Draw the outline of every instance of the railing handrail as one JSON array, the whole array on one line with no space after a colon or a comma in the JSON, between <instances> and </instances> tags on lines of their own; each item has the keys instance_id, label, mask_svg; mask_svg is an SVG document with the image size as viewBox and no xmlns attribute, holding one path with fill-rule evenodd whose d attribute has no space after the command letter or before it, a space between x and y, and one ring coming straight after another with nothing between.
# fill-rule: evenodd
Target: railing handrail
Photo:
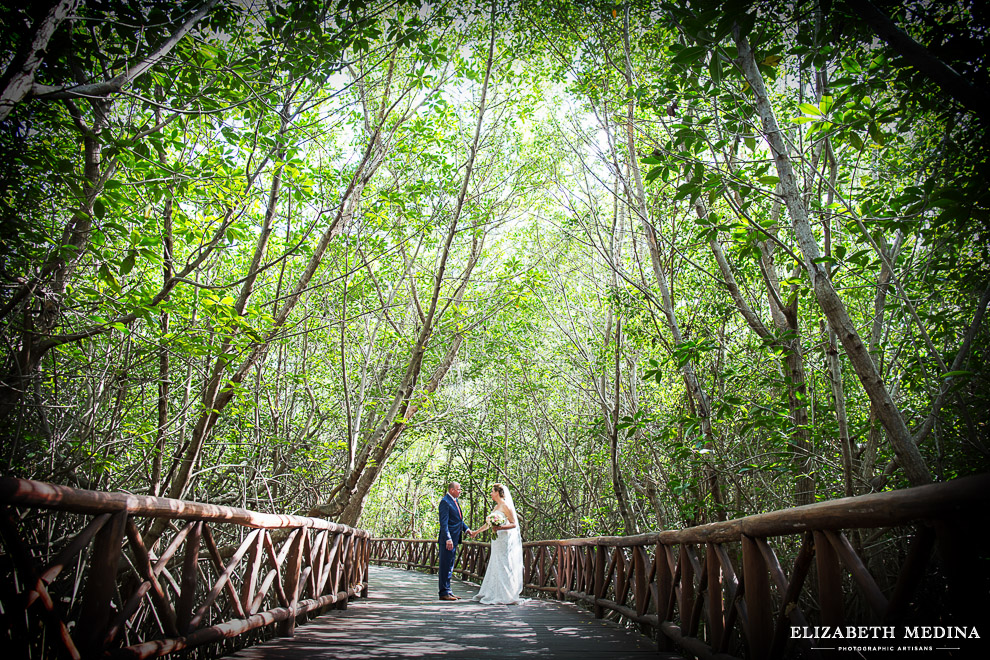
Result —
<instances>
[{"instance_id":1,"label":"railing handrail","mask_svg":"<svg viewBox=\"0 0 990 660\"><path fill-rule=\"evenodd\" d=\"M523 546L548 545L561 545L625 547L636 546L738 541L742 536L765 537L819 530L837 530L900 525L914 521L970 512L977 506L990 501L990 474L981 474L905 489L848 497L675 530L643 533L638 535L586 537L525 542Z\"/></svg>"},{"instance_id":2,"label":"railing handrail","mask_svg":"<svg viewBox=\"0 0 990 660\"><path fill-rule=\"evenodd\" d=\"M355 535L359 537L371 538L368 531L318 518L295 515L263 513L242 508L202 503L170 498L80 489L22 478L0 477L0 502L11 504L90 514L113 513L124 511L130 514L148 517L232 523L252 528L274 529L303 527Z\"/></svg>"}]
</instances>

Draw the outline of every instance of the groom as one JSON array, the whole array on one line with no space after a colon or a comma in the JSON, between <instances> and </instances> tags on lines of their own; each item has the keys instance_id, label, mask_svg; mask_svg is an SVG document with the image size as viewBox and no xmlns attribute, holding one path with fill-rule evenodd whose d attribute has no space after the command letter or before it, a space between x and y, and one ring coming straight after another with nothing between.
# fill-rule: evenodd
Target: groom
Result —
<instances>
[{"instance_id":1,"label":"groom","mask_svg":"<svg viewBox=\"0 0 990 660\"><path fill-rule=\"evenodd\" d=\"M448 487L448 492L441 500L439 506L439 516L440 528L438 541L439 547L439 600L454 601L459 599L451 593L450 586L456 555L456 549L461 539L462 532L472 533L463 520L463 514L457 499L462 492L461 485L456 482L451 482Z\"/></svg>"}]
</instances>

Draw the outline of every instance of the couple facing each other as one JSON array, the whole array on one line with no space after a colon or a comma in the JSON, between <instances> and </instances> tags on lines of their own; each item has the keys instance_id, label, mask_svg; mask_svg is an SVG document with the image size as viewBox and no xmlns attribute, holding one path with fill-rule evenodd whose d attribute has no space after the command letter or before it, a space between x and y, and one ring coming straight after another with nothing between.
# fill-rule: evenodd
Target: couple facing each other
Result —
<instances>
[{"instance_id":1,"label":"couple facing each other","mask_svg":"<svg viewBox=\"0 0 990 660\"><path fill-rule=\"evenodd\" d=\"M466 525L458 500L462 490L458 482L450 482L447 494L441 500L439 506L439 599L447 601L459 600L451 593L450 586L457 549L463 532L467 532L472 538L490 528L496 531L496 536L491 543L490 557L480 591L472 600L479 601L484 604L514 604L522 602L523 572L522 545L517 515L507 486L498 483L494 484L490 495L496 506L487 519L486 524L474 532Z\"/></svg>"}]
</instances>

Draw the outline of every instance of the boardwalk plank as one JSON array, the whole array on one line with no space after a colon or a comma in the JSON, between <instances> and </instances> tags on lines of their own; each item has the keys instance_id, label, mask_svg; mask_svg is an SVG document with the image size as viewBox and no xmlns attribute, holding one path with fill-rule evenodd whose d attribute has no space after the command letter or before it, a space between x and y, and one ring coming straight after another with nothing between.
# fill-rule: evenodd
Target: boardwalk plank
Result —
<instances>
[{"instance_id":1,"label":"boardwalk plank","mask_svg":"<svg viewBox=\"0 0 990 660\"><path fill-rule=\"evenodd\" d=\"M393 568L372 566L370 576L370 598L354 600L353 606L345 611L333 611L297 629L293 638L280 638L240 651L231 657L241 660L330 660L340 658L503 658L526 657L643 658L677 659L678 655L658 653L654 643L642 635L596 619L590 613L573 605L533 599L516 606L487 606L467 600L478 592L478 587L468 583L454 582L455 593L463 599L452 603L437 601L435 576Z\"/></svg>"}]
</instances>

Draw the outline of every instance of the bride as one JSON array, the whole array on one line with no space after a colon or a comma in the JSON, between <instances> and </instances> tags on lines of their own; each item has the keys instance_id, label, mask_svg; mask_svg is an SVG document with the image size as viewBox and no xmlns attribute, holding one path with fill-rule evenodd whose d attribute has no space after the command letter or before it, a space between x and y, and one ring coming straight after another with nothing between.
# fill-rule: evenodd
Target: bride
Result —
<instances>
[{"instance_id":1,"label":"bride","mask_svg":"<svg viewBox=\"0 0 990 660\"><path fill-rule=\"evenodd\" d=\"M497 482L492 488L491 497L496 502L496 507L488 517L489 522L471 534L472 538L489 528L496 530L496 538L492 541L489 561L480 591L473 599L484 604L513 604L525 602L520 596L523 586L523 566L521 538L516 511L508 487ZM494 518L498 518L498 514L505 517L506 524L494 525L490 521Z\"/></svg>"}]
</instances>

